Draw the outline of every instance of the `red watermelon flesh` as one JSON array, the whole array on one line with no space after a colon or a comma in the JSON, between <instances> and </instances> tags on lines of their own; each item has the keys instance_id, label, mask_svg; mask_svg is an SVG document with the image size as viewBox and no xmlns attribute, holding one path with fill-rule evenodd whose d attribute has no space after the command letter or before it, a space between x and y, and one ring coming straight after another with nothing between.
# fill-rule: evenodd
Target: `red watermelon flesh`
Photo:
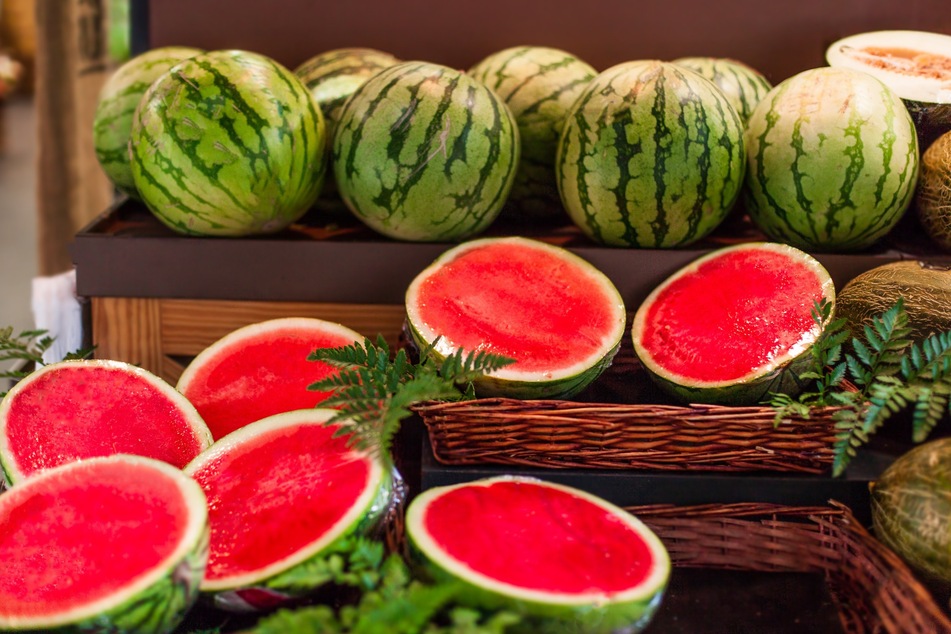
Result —
<instances>
[{"instance_id":1,"label":"red watermelon flesh","mask_svg":"<svg viewBox=\"0 0 951 634\"><path fill-rule=\"evenodd\" d=\"M181 395L159 378L139 368L115 361L68 361L45 366L14 386L0 405L0 454L8 479L12 482L43 469L47 469L71 460L124 453L151 457L181 468L211 444L210 434L194 407Z\"/></svg>"},{"instance_id":2,"label":"red watermelon flesh","mask_svg":"<svg viewBox=\"0 0 951 634\"><path fill-rule=\"evenodd\" d=\"M380 487L382 466L366 454L347 448L347 436L333 436L338 427L325 425L335 410L311 409L285 413L257 421L226 437L186 468L186 472L197 480L208 498L211 533L211 551L203 589L212 590L237 588L248 583L255 583L306 559L357 522Z\"/></svg>"},{"instance_id":3,"label":"red watermelon flesh","mask_svg":"<svg viewBox=\"0 0 951 634\"><path fill-rule=\"evenodd\" d=\"M736 250L705 261L689 274L678 277L659 291L649 302L640 341L643 348L650 351L655 363L667 371L689 379L707 382L727 382L747 376L777 359L815 341L815 325L810 312L810 306L822 299L826 282L814 268L783 253L756 248Z\"/></svg>"},{"instance_id":4,"label":"red watermelon flesh","mask_svg":"<svg viewBox=\"0 0 951 634\"><path fill-rule=\"evenodd\" d=\"M516 363L502 372L547 373L570 367L582 360L602 356L611 348L623 326L623 304L610 282L588 264L579 265L568 251L555 251L545 245L522 238L474 240L441 259L413 285L411 305L416 314L410 315L416 328L428 327L443 338L442 345L463 350L485 350L516 359Z\"/></svg>"},{"instance_id":5,"label":"red watermelon flesh","mask_svg":"<svg viewBox=\"0 0 951 634\"><path fill-rule=\"evenodd\" d=\"M334 373L335 369L326 364L306 360L314 349L344 346L364 337L340 325L316 319L300 318L287 318L267 321L240 328L210 346L191 362L179 380L177 387L195 406L206 422L215 440L252 422L278 413L314 407L327 398L330 393L307 390L307 386Z\"/></svg>"},{"instance_id":6,"label":"red watermelon flesh","mask_svg":"<svg viewBox=\"0 0 951 634\"><path fill-rule=\"evenodd\" d=\"M425 529L449 556L467 564L472 570L496 581L527 589L566 594L600 593L605 595L625 591L644 582L651 574L657 562L641 535L610 512L587 499L555 488L516 481L501 480L485 485L454 489L429 503L425 519Z\"/></svg>"}]
</instances>

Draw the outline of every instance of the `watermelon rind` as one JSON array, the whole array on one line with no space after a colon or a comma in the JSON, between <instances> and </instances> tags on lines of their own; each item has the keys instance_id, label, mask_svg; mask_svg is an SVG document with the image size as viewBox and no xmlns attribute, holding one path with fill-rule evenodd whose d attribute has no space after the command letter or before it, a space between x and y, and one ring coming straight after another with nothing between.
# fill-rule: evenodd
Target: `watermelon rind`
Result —
<instances>
[{"instance_id":1,"label":"watermelon rind","mask_svg":"<svg viewBox=\"0 0 951 634\"><path fill-rule=\"evenodd\" d=\"M671 563L665 546L652 530L631 514L599 497L575 488L526 476L501 475L464 483L431 488L417 495L406 509L405 530L412 559L422 567L426 574L436 579L461 581L467 588L458 595L460 601L481 607L512 610L522 615L525 620L520 626L527 632L594 634L637 633L647 626L662 601L670 575ZM610 512L618 521L630 527L642 538L649 548L654 565L648 577L638 586L616 593L592 592L575 594L548 592L520 587L488 577L448 554L425 529L424 520L429 502L448 492L462 487L487 486L504 481L514 481L558 489L584 499ZM525 526L531 527L531 517L525 517Z\"/></svg>"},{"instance_id":2,"label":"watermelon rind","mask_svg":"<svg viewBox=\"0 0 951 634\"><path fill-rule=\"evenodd\" d=\"M772 87L768 80L758 71L740 61L727 58L709 57L682 57L672 62L690 69L710 80L721 90L736 110L744 124L748 121L754 108Z\"/></svg>"},{"instance_id":3,"label":"watermelon rind","mask_svg":"<svg viewBox=\"0 0 951 634\"><path fill-rule=\"evenodd\" d=\"M821 296L830 304L830 321L834 315L836 295L832 278L820 262L808 254L792 246L767 242L754 242L740 244L714 250L696 259L669 276L646 297L634 315L631 330L634 351L640 363L657 385L683 402L729 405L753 405L761 403L772 393L795 395L803 391L808 382L799 376L812 368L813 361L811 351L829 320L821 324L813 322L809 331L804 333L796 344L743 377L720 381L703 381L679 375L662 366L642 341L647 315L651 306L670 284L697 271L703 264L732 252L747 250L765 250L777 252L803 264L816 275ZM809 314L814 307L811 303L801 309ZM743 307L737 306L738 315L742 313ZM737 279L736 283L742 285L743 279ZM786 298L776 298L780 303ZM764 330L764 337L770 333ZM769 325L759 326L768 329Z\"/></svg>"},{"instance_id":4,"label":"watermelon rind","mask_svg":"<svg viewBox=\"0 0 951 634\"><path fill-rule=\"evenodd\" d=\"M368 484L346 513L325 533L318 535L304 547L283 558L260 568L225 577L202 580L201 592L221 609L231 609L239 605L248 610L253 610L256 606L247 604L242 598L242 592L257 589L267 592L274 586L273 596L291 598L306 596L316 588L305 587L286 588L281 582L282 577L293 576L296 569L305 569L311 561L319 558L337 541L352 534L364 534L376 529L392 504L400 485L397 475L385 467L381 459L369 453L352 450L354 456L366 461L369 466ZM223 460L234 460L241 455L242 448L263 435L282 430L291 430L306 425L325 425L338 411L322 408L296 410L264 418L239 429L216 441L214 445L185 467L184 472L202 483L201 472L207 466ZM215 527L213 516L211 522L211 549L215 549ZM249 530L254 530L253 514L249 514L248 521ZM261 464L260 469L269 469L269 465ZM281 535L274 535L273 539L280 540ZM215 504L212 495L208 504ZM294 478L298 474L287 474Z\"/></svg>"},{"instance_id":5,"label":"watermelon rind","mask_svg":"<svg viewBox=\"0 0 951 634\"><path fill-rule=\"evenodd\" d=\"M569 110L559 142L555 166L560 197L570 218L592 241L609 246L649 248L670 248L687 245L707 236L727 218L740 193L746 166L743 122L722 91L711 81L680 65L653 60L623 62L602 72L590 82Z\"/></svg>"},{"instance_id":6,"label":"watermelon rind","mask_svg":"<svg viewBox=\"0 0 951 634\"><path fill-rule=\"evenodd\" d=\"M943 584L946 590L951 589L951 524L947 521L951 513L951 438L942 438L924 443L899 456L870 486L871 515L875 535L915 570L924 575L929 581Z\"/></svg>"},{"instance_id":7,"label":"watermelon rind","mask_svg":"<svg viewBox=\"0 0 951 634\"><path fill-rule=\"evenodd\" d=\"M17 403L18 396L29 391L34 383L43 379L49 374L57 373L64 369L88 368L93 371L102 370L126 373L160 394L188 422L189 432L196 444L196 455L211 446L213 439L210 431L202 418L191 402L167 382L149 371L125 362L107 359L83 359L62 361L42 366L14 385L0 402L0 463L6 483L11 487L33 473L24 471L24 467L17 458L17 448L11 445L8 427L8 416ZM87 455L62 456L63 461L92 457ZM135 412L128 412L128 425L135 425ZM76 430L77 443L81 443L84 436L83 430ZM130 453L131 449L120 448L115 453ZM82 407L94 407L95 404L84 403ZM77 408L81 399L77 398Z\"/></svg>"},{"instance_id":8,"label":"watermelon rind","mask_svg":"<svg viewBox=\"0 0 951 634\"><path fill-rule=\"evenodd\" d=\"M520 156L520 140L512 112L493 91L461 71L429 62L412 61L399 63L377 73L358 88L346 102L335 129L332 153L334 177L343 201L357 219L377 233L398 240L428 242L458 242L485 231L499 215L511 189Z\"/></svg>"},{"instance_id":9,"label":"watermelon rind","mask_svg":"<svg viewBox=\"0 0 951 634\"><path fill-rule=\"evenodd\" d=\"M112 632L134 634L162 634L174 631L198 600L200 583L204 575L208 554L209 533L206 500L200 487L178 469L163 462L139 456L118 454L69 463L39 473L5 495L25 495L73 472L79 473L98 463L109 463L145 466L174 481L190 511L186 527L175 550L164 559L120 591L65 612L27 619L4 616L0 605L0 631L39 631L66 634L96 632Z\"/></svg>"},{"instance_id":10,"label":"watermelon rind","mask_svg":"<svg viewBox=\"0 0 951 634\"><path fill-rule=\"evenodd\" d=\"M538 250L555 255L567 265L583 271L592 286L609 298L613 311L610 330L604 333L596 351L570 365L541 372L519 370L517 363L509 365L474 380L473 385L479 397L500 396L523 399L568 398L584 390L610 366L625 334L626 312L623 298L610 279L586 260L566 249L528 238L512 236L501 238L482 238L467 241L446 251L414 278L405 293L406 327L412 343L420 350L428 351L436 362L440 362L457 351L457 346L436 325L427 323L421 316L419 294L428 277L442 269L467 252L489 245L510 245L514 248L525 248ZM526 283L522 292L533 293L530 283ZM490 341L482 350L493 352ZM505 322L506 314L499 314L499 320ZM570 333L564 344L570 348ZM546 276L545 271L538 271L539 276Z\"/></svg>"},{"instance_id":11,"label":"watermelon rind","mask_svg":"<svg viewBox=\"0 0 951 634\"><path fill-rule=\"evenodd\" d=\"M919 168L918 140L913 122L898 96L878 79L859 71L829 67L806 70L781 82L763 98L752 114L747 127L748 164L742 199L751 219L769 239L812 251L834 252L855 251L868 248L895 228L912 201Z\"/></svg>"},{"instance_id":12,"label":"watermelon rind","mask_svg":"<svg viewBox=\"0 0 951 634\"><path fill-rule=\"evenodd\" d=\"M521 145L521 157L513 186L503 212L504 216L526 220L564 217L557 186L554 167L558 141L566 116L574 101L585 87L598 74L594 68L571 53L551 47L523 45L509 48L493 53L466 71L499 95L510 109L517 123Z\"/></svg>"},{"instance_id":13,"label":"watermelon rind","mask_svg":"<svg viewBox=\"0 0 951 634\"><path fill-rule=\"evenodd\" d=\"M136 111L131 132L132 177L142 200L157 218L170 229L186 235L235 237L277 233L302 217L312 207L320 192L327 164L324 117L306 87L295 74L268 57L247 51L229 50L201 54L175 65L149 87Z\"/></svg>"},{"instance_id":14,"label":"watermelon rind","mask_svg":"<svg viewBox=\"0 0 951 634\"><path fill-rule=\"evenodd\" d=\"M170 46L152 49L131 59L115 70L100 90L93 125L93 143L97 159L107 176L120 191L134 198L138 197L131 168L129 155L130 151L129 144L134 112L142 97L153 82L177 63L202 53L200 49L178 46Z\"/></svg>"}]
</instances>

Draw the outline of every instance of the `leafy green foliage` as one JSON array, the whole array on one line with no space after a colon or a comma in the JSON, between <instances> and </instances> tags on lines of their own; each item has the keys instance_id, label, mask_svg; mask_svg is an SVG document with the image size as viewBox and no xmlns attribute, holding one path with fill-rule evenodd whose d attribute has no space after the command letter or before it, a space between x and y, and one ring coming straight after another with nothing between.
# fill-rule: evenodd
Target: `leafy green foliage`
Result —
<instances>
[{"instance_id":1,"label":"leafy green foliage","mask_svg":"<svg viewBox=\"0 0 951 634\"><path fill-rule=\"evenodd\" d=\"M25 378L33 371L34 367L43 363L43 355L53 344L55 340L46 330L30 330L22 331L15 335L13 327L0 328L0 362L13 361L20 361L24 364L5 371L0 371L0 379L10 379L19 380ZM65 359L69 360L89 358L93 350L80 350L66 355ZM6 391L0 391L0 398L6 395Z\"/></svg>"},{"instance_id":2,"label":"leafy green foliage","mask_svg":"<svg viewBox=\"0 0 951 634\"><path fill-rule=\"evenodd\" d=\"M913 442L923 442L946 413L951 413L951 332L935 334L920 342L913 342L903 299L899 298L894 306L872 319L871 324L864 327L861 337L851 336L843 320L830 321L813 352L813 367L800 378L814 381L815 388L794 398L784 394L774 394L769 403L776 408L776 423L791 415L807 417L812 407L835 406L841 408L834 413L837 432L834 447L833 475L841 475L860 448L894 415L912 407ZM830 315L831 309L817 303L812 316L819 323ZM842 347L848 340L850 352L842 356ZM854 389L845 389L847 379Z\"/></svg>"},{"instance_id":3,"label":"leafy green foliage","mask_svg":"<svg viewBox=\"0 0 951 634\"><path fill-rule=\"evenodd\" d=\"M314 569L327 574L328 580L340 586L358 589L361 594L356 603L345 605L336 611L330 605L320 605L292 610L282 610L260 621L249 634L302 634L314 632L331 634L503 634L508 626L520 622L517 615L506 612L488 614L456 605L454 601L464 589L458 582L427 583L414 579L404 561L397 555L384 556L383 544L362 538L347 539L322 561L315 564Z\"/></svg>"},{"instance_id":4,"label":"leafy green foliage","mask_svg":"<svg viewBox=\"0 0 951 634\"><path fill-rule=\"evenodd\" d=\"M392 443L402 421L410 415L412 404L428 400L456 400L473 397L472 381L478 377L504 367L515 360L482 351L469 353L459 350L438 363L430 346L421 352L419 363L413 363L403 348L393 354L384 338L379 335L375 343L366 337L363 342L333 348L317 349L308 356L308 360L323 362L337 368L338 373L309 385L307 389L333 392L321 405L338 408L338 412L327 422L341 425L340 434L350 434L350 444L359 449L372 452L387 460Z\"/></svg>"}]
</instances>

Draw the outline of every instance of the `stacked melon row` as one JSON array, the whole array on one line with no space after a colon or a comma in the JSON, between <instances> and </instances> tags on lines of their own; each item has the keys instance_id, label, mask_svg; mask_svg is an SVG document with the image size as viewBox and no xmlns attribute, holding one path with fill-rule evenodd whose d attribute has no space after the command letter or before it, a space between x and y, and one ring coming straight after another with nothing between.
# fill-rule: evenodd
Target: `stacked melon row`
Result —
<instances>
[{"instance_id":1,"label":"stacked melon row","mask_svg":"<svg viewBox=\"0 0 951 634\"><path fill-rule=\"evenodd\" d=\"M894 228L911 203L918 180L919 151L915 125L897 91L829 52L835 66L807 70L772 87L762 75L737 61L689 57L671 63L649 60L624 62L600 72L568 52L527 45L494 53L464 72L429 62L401 62L388 53L366 49L334 49L309 60L292 73L267 57L243 51L154 50L127 63L103 90L96 126L97 152L104 167L121 189L142 199L161 221L183 233L197 235L244 235L277 232L300 218L320 196L339 196L359 220L384 236L411 241L461 241L485 231L503 213L534 223L564 212L595 242L614 246L666 248L695 243L722 224L742 197L744 208L769 239L810 250L853 251L870 246ZM935 176L928 177L921 203L923 226L941 242L946 230L946 204L932 204ZM940 50L948 45L937 37L917 41Z\"/></svg>"}]
</instances>

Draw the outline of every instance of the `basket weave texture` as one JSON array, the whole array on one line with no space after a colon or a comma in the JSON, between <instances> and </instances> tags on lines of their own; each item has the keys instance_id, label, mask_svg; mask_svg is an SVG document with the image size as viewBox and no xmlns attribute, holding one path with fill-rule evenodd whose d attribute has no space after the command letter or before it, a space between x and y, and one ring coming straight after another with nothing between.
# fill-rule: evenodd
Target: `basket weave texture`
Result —
<instances>
[{"instance_id":1,"label":"basket weave texture","mask_svg":"<svg viewBox=\"0 0 951 634\"><path fill-rule=\"evenodd\" d=\"M628 507L630 511L656 532L668 549L674 566L774 572L809 572L822 574L836 605L844 631L853 634L875 633L930 634L951 632L951 619L939 608L930 592L895 554L867 532L844 505L832 501L829 506L801 507L753 503L704 505L687 507L660 505Z\"/></svg>"},{"instance_id":2,"label":"basket weave texture","mask_svg":"<svg viewBox=\"0 0 951 634\"><path fill-rule=\"evenodd\" d=\"M809 419L793 419L774 425L775 410L769 407L688 406L573 402L569 401L493 398L465 401L420 403L413 407L426 426L436 460L449 465L492 463L526 467L719 471L791 471L805 473L827 473L834 458L835 408L816 409Z\"/></svg>"}]
</instances>

